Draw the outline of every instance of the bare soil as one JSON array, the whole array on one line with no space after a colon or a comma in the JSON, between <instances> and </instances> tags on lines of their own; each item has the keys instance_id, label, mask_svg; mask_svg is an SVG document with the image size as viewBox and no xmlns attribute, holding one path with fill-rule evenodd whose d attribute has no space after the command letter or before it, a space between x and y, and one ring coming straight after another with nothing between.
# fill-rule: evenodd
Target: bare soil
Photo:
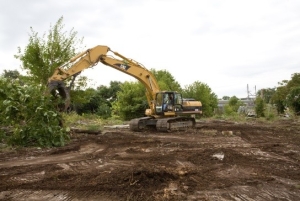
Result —
<instances>
[{"instance_id":1,"label":"bare soil","mask_svg":"<svg viewBox=\"0 0 300 201\"><path fill-rule=\"evenodd\" d=\"M271 124L258 122L252 120L246 123L241 123L222 121L205 121L197 123L197 129L167 133L149 131L134 133L126 129L108 129L98 135L84 134L71 134L72 141L64 147L47 149L27 148L12 150L1 150L0 155L0 200L104 200L108 201L115 200L223 200L300 200L300 122L295 120L282 120Z\"/></svg>"}]
</instances>

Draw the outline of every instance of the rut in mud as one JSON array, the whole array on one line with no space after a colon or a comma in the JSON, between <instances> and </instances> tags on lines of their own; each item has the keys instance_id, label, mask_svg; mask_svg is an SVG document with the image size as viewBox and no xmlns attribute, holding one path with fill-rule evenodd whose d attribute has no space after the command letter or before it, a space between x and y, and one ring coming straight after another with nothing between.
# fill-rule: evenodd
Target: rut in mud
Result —
<instances>
[{"instance_id":1,"label":"rut in mud","mask_svg":"<svg viewBox=\"0 0 300 201\"><path fill-rule=\"evenodd\" d=\"M197 129L180 132L167 133L147 132L134 133L126 129L110 129L99 135L72 134L72 142L65 147L48 149L38 149L34 148L0 152L0 199L5 200L300 200L300 126L298 121L286 120L270 124L254 122L240 123L221 121L204 121L197 124Z\"/></svg>"}]
</instances>

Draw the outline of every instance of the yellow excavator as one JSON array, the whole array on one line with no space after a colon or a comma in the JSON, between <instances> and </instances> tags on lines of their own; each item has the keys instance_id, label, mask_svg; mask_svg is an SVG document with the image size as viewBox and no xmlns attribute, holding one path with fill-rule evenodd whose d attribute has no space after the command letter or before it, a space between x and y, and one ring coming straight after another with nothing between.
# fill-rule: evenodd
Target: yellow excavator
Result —
<instances>
[{"instance_id":1,"label":"yellow excavator","mask_svg":"<svg viewBox=\"0 0 300 201\"><path fill-rule=\"evenodd\" d=\"M118 53L105 46L98 45L77 55L61 66L57 68L53 74L48 80L48 87L51 92L59 91L59 93L65 101L65 109L69 106L70 100L69 90L65 86L64 81L73 76L73 83L75 78L81 71L96 65L100 62L103 64L132 76L141 82L146 87L146 95L150 109L146 109L144 117L133 119L130 121L129 126L132 131L141 131L147 128L154 127L159 131L164 131L168 132L174 130L180 130L195 127L195 115L202 115L202 103L193 99L184 99L181 94L175 91L162 91L160 90L156 79L152 73L141 64ZM109 52L113 55L108 55Z\"/></svg>"}]
</instances>

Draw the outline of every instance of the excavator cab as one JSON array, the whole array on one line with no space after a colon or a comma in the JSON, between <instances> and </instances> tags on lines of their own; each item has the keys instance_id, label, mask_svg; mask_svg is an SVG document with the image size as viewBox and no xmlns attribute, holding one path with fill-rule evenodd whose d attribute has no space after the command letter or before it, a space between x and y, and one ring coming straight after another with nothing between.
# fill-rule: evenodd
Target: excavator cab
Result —
<instances>
[{"instance_id":1,"label":"excavator cab","mask_svg":"<svg viewBox=\"0 0 300 201\"><path fill-rule=\"evenodd\" d=\"M169 112L170 114L171 115L177 112L182 111L182 96L180 93L169 91L165 91L163 92L158 92L156 95L156 100L155 113L158 115L162 115Z\"/></svg>"}]
</instances>

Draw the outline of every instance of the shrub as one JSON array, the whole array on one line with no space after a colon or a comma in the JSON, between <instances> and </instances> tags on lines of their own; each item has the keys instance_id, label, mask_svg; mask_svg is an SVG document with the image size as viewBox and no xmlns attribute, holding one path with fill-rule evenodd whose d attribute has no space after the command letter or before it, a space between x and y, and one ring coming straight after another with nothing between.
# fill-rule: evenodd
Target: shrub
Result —
<instances>
[{"instance_id":1,"label":"shrub","mask_svg":"<svg viewBox=\"0 0 300 201\"><path fill-rule=\"evenodd\" d=\"M265 117L264 111L265 109L265 104L263 99L259 97L257 97L255 101L255 110L257 117Z\"/></svg>"},{"instance_id":2,"label":"shrub","mask_svg":"<svg viewBox=\"0 0 300 201\"><path fill-rule=\"evenodd\" d=\"M45 89L43 86L33 85L20 85L18 80L13 80L0 77L0 117L1 127L9 128L12 133L11 135L4 135L2 130L1 141L5 140L9 145L32 146L39 146L43 147L56 146L63 146L69 138L67 134L67 129L62 126L63 122L62 116L58 111L56 107L56 102L51 96L44 95Z\"/></svg>"}]
</instances>

